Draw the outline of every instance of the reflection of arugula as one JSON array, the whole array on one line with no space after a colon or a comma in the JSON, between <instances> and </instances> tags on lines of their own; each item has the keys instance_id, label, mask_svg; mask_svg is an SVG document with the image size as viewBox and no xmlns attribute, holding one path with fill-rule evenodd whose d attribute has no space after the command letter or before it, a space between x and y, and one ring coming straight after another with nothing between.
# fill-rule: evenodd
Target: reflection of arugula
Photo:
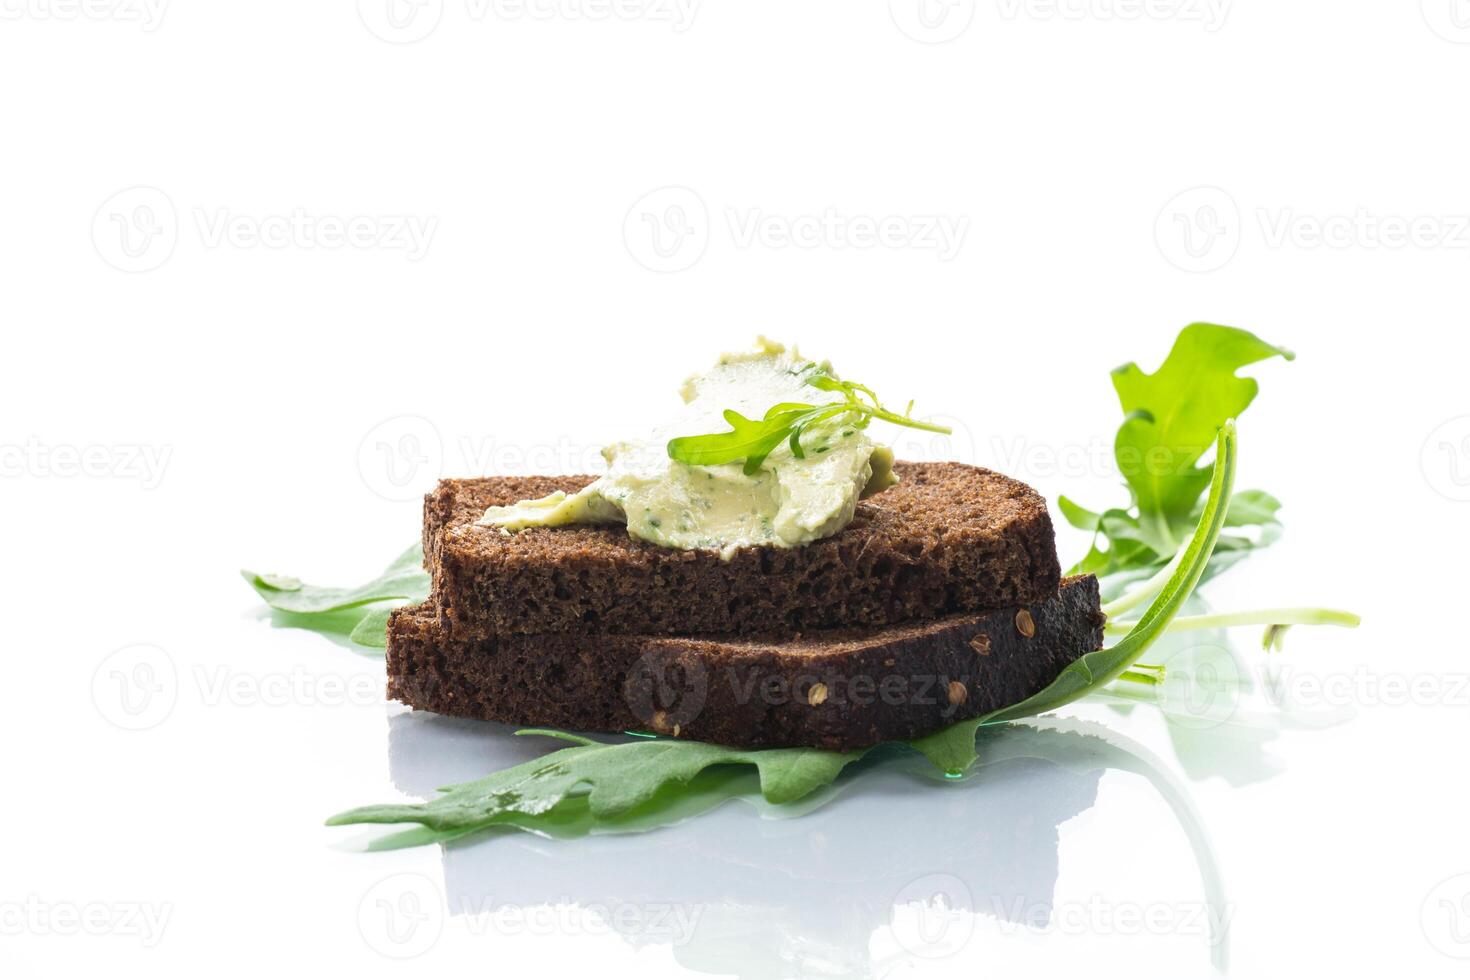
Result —
<instances>
[{"instance_id":1,"label":"reflection of arugula","mask_svg":"<svg viewBox=\"0 0 1470 980\"><path fill-rule=\"evenodd\" d=\"M1148 375L1132 362L1111 372L1125 418L1115 438L1115 458L1133 498L1130 507L1091 511L1062 496L1058 506L1069 524L1094 533L1093 547L1072 571L1105 575L1152 572L1169 560L1198 518L1210 471L1197 465L1225 420L1235 418L1250 405L1259 389L1256 380L1237 376L1238 369L1272 357L1295 358L1290 351L1269 344L1241 329L1198 323L1183 329L1160 369ZM1232 496L1225 520L1226 528L1255 529L1253 535L1223 533L1207 578L1277 538L1280 526L1277 516L1281 503L1265 491L1245 490Z\"/></svg>"}]
</instances>

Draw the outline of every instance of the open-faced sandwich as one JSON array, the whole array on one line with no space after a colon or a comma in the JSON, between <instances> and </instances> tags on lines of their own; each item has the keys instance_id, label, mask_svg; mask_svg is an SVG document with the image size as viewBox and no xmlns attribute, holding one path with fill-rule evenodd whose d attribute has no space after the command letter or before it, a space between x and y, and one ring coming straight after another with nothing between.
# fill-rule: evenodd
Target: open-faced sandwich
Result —
<instances>
[{"instance_id":1,"label":"open-faced sandwich","mask_svg":"<svg viewBox=\"0 0 1470 980\"><path fill-rule=\"evenodd\" d=\"M955 462L900 462L868 435L871 420L935 430L931 424L885 409L867 387L841 380L830 366L763 339L752 352L723 356L711 370L684 383L682 411L645 440L608 446L605 476L446 479L425 499L423 549L433 593L425 603L396 610L388 621L388 693L408 705L448 715L587 731L642 731L734 746L808 746L841 750L919 736L1021 701L1049 685L1070 662L1102 646L1104 622L1095 578L1062 577L1046 502L1028 486L996 472Z\"/></svg>"},{"instance_id":2,"label":"open-faced sandwich","mask_svg":"<svg viewBox=\"0 0 1470 980\"><path fill-rule=\"evenodd\" d=\"M354 588L312 586L287 575L243 573L283 623L343 636L362 648L387 646L388 695L416 709L524 726L518 734L555 738L562 747L416 802L362 806L337 814L328 824L417 824L373 842L373 848L417 846L509 826L554 836L645 827L747 792L750 768L768 805L802 802L880 751L918 752L946 776L961 777L980 759L981 729L1048 714L1096 694L1194 709L1193 669L1164 647L1154 664L1141 660L1166 633L1264 626L1263 647L1277 651L1292 626L1358 626L1350 611L1306 605L1184 612L1198 585L1279 538L1281 501L1261 489L1235 490L1238 415L1255 399L1258 383L1241 368L1292 353L1237 328L1198 322L1183 329L1165 361L1151 374L1128 362L1111 373L1124 416L1113 447L1131 502L1096 512L1060 496L1061 516L1093 538L1083 558L1062 574L1046 505L1034 490L1001 474L955 462L900 462L868 435L873 420L922 429L943 428L884 408L872 391L783 346L764 341L685 383L682 411L644 441L611 445L603 477L501 477L444 481L426 497L422 540L370 582ZM1236 710L1238 690L1211 686L1201 704L1225 708L1206 717L1213 726ZM658 736L589 738L580 731Z\"/></svg>"}]
</instances>

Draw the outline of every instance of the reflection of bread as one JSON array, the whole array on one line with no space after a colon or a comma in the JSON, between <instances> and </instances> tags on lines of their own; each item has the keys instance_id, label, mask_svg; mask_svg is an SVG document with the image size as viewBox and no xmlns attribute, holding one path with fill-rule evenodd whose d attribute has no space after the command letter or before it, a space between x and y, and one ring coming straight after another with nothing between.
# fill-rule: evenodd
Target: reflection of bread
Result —
<instances>
[{"instance_id":1,"label":"reflection of bread","mask_svg":"<svg viewBox=\"0 0 1470 980\"><path fill-rule=\"evenodd\" d=\"M810 746L845 749L920 735L1018 701L1041 689L1078 656L1101 647L1102 623L1096 579L1084 576L1063 581L1060 592L1038 602L991 612L963 613L889 627L732 636L675 636L579 633L487 636L472 640L447 634L431 602L395 611L388 627L389 695L414 707L446 714L519 724L589 731L652 731L733 746Z\"/></svg>"},{"instance_id":2,"label":"reflection of bread","mask_svg":"<svg viewBox=\"0 0 1470 980\"><path fill-rule=\"evenodd\" d=\"M726 562L713 551L677 550L633 539L621 527L581 526L530 529L511 535L476 524L487 507L584 487L591 477L512 477L443 481L425 502L424 547L438 611L456 640L498 635L576 632L603 634L723 634L878 626L1035 602L1056 594L1060 576L1052 525L1043 499L1027 485L992 471L956 463L899 463L901 483L860 504L851 523L835 535L798 548L756 547L742 549Z\"/></svg>"}]
</instances>

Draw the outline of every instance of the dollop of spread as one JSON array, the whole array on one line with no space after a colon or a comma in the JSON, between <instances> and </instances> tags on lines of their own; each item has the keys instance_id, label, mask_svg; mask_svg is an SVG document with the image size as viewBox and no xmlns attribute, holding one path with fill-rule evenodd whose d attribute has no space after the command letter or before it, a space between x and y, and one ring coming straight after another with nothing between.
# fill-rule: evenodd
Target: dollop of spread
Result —
<instances>
[{"instance_id":1,"label":"dollop of spread","mask_svg":"<svg viewBox=\"0 0 1470 980\"><path fill-rule=\"evenodd\" d=\"M753 473L746 474L741 461L712 465L692 465L669 458L667 446L670 439L727 430L723 414L728 408L758 420L774 405L796 402L818 405L842 398L804 383L814 364L796 350L760 337L753 351L723 355L712 369L687 380L680 391L684 409L643 441L614 443L603 450L608 472L576 494L559 493L488 509L479 523L512 532L527 528L577 524L626 524L630 536L664 546L685 549L715 549L727 560L740 548L752 546L796 547L836 533L851 521L858 501L896 483L891 450L877 445L845 413L810 428L802 435L803 458L797 458L786 443L773 450Z\"/></svg>"}]
</instances>

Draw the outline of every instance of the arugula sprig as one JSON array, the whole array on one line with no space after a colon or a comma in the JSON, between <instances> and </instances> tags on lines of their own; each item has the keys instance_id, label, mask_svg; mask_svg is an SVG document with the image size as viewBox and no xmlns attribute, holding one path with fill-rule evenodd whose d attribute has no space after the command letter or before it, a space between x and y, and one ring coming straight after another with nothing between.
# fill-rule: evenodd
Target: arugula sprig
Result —
<instances>
[{"instance_id":1,"label":"arugula sprig","mask_svg":"<svg viewBox=\"0 0 1470 980\"><path fill-rule=\"evenodd\" d=\"M1070 573L1092 572L1102 577L1147 575L1169 561L1201 515L1202 499L1211 471L1198 465L1224 421L1238 417L1253 401L1260 387L1254 379L1237 375L1240 368L1274 357L1294 360L1292 351L1268 343L1246 330L1197 322L1181 331L1164 363L1150 375L1131 362L1112 371L1112 380L1125 416L1115 438L1115 458L1130 492L1130 506L1093 511L1064 496L1057 501L1063 517L1074 526L1094 534L1089 552ZM1225 533L1220 539L1206 579L1278 538L1280 501L1262 490L1245 490L1231 497L1224 526L1246 533Z\"/></svg>"},{"instance_id":2,"label":"arugula sprig","mask_svg":"<svg viewBox=\"0 0 1470 980\"><path fill-rule=\"evenodd\" d=\"M841 399L823 403L785 402L771 406L759 420L750 419L731 409L724 410L723 417L732 428L728 432L679 437L669 440L667 451L670 458L691 465L718 465L744 460L743 471L747 476L757 472L769 454L785 442L795 458L807 458L801 438L813 427L834 419L854 429L866 428L875 418L906 427L947 434L953 431L948 427L911 418L912 401L903 414L886 409L871 389L864 385L836 378L825 365L811 363L801 368L802 383L819 390L841 394Z\"/></svg>"}]
</instances>

